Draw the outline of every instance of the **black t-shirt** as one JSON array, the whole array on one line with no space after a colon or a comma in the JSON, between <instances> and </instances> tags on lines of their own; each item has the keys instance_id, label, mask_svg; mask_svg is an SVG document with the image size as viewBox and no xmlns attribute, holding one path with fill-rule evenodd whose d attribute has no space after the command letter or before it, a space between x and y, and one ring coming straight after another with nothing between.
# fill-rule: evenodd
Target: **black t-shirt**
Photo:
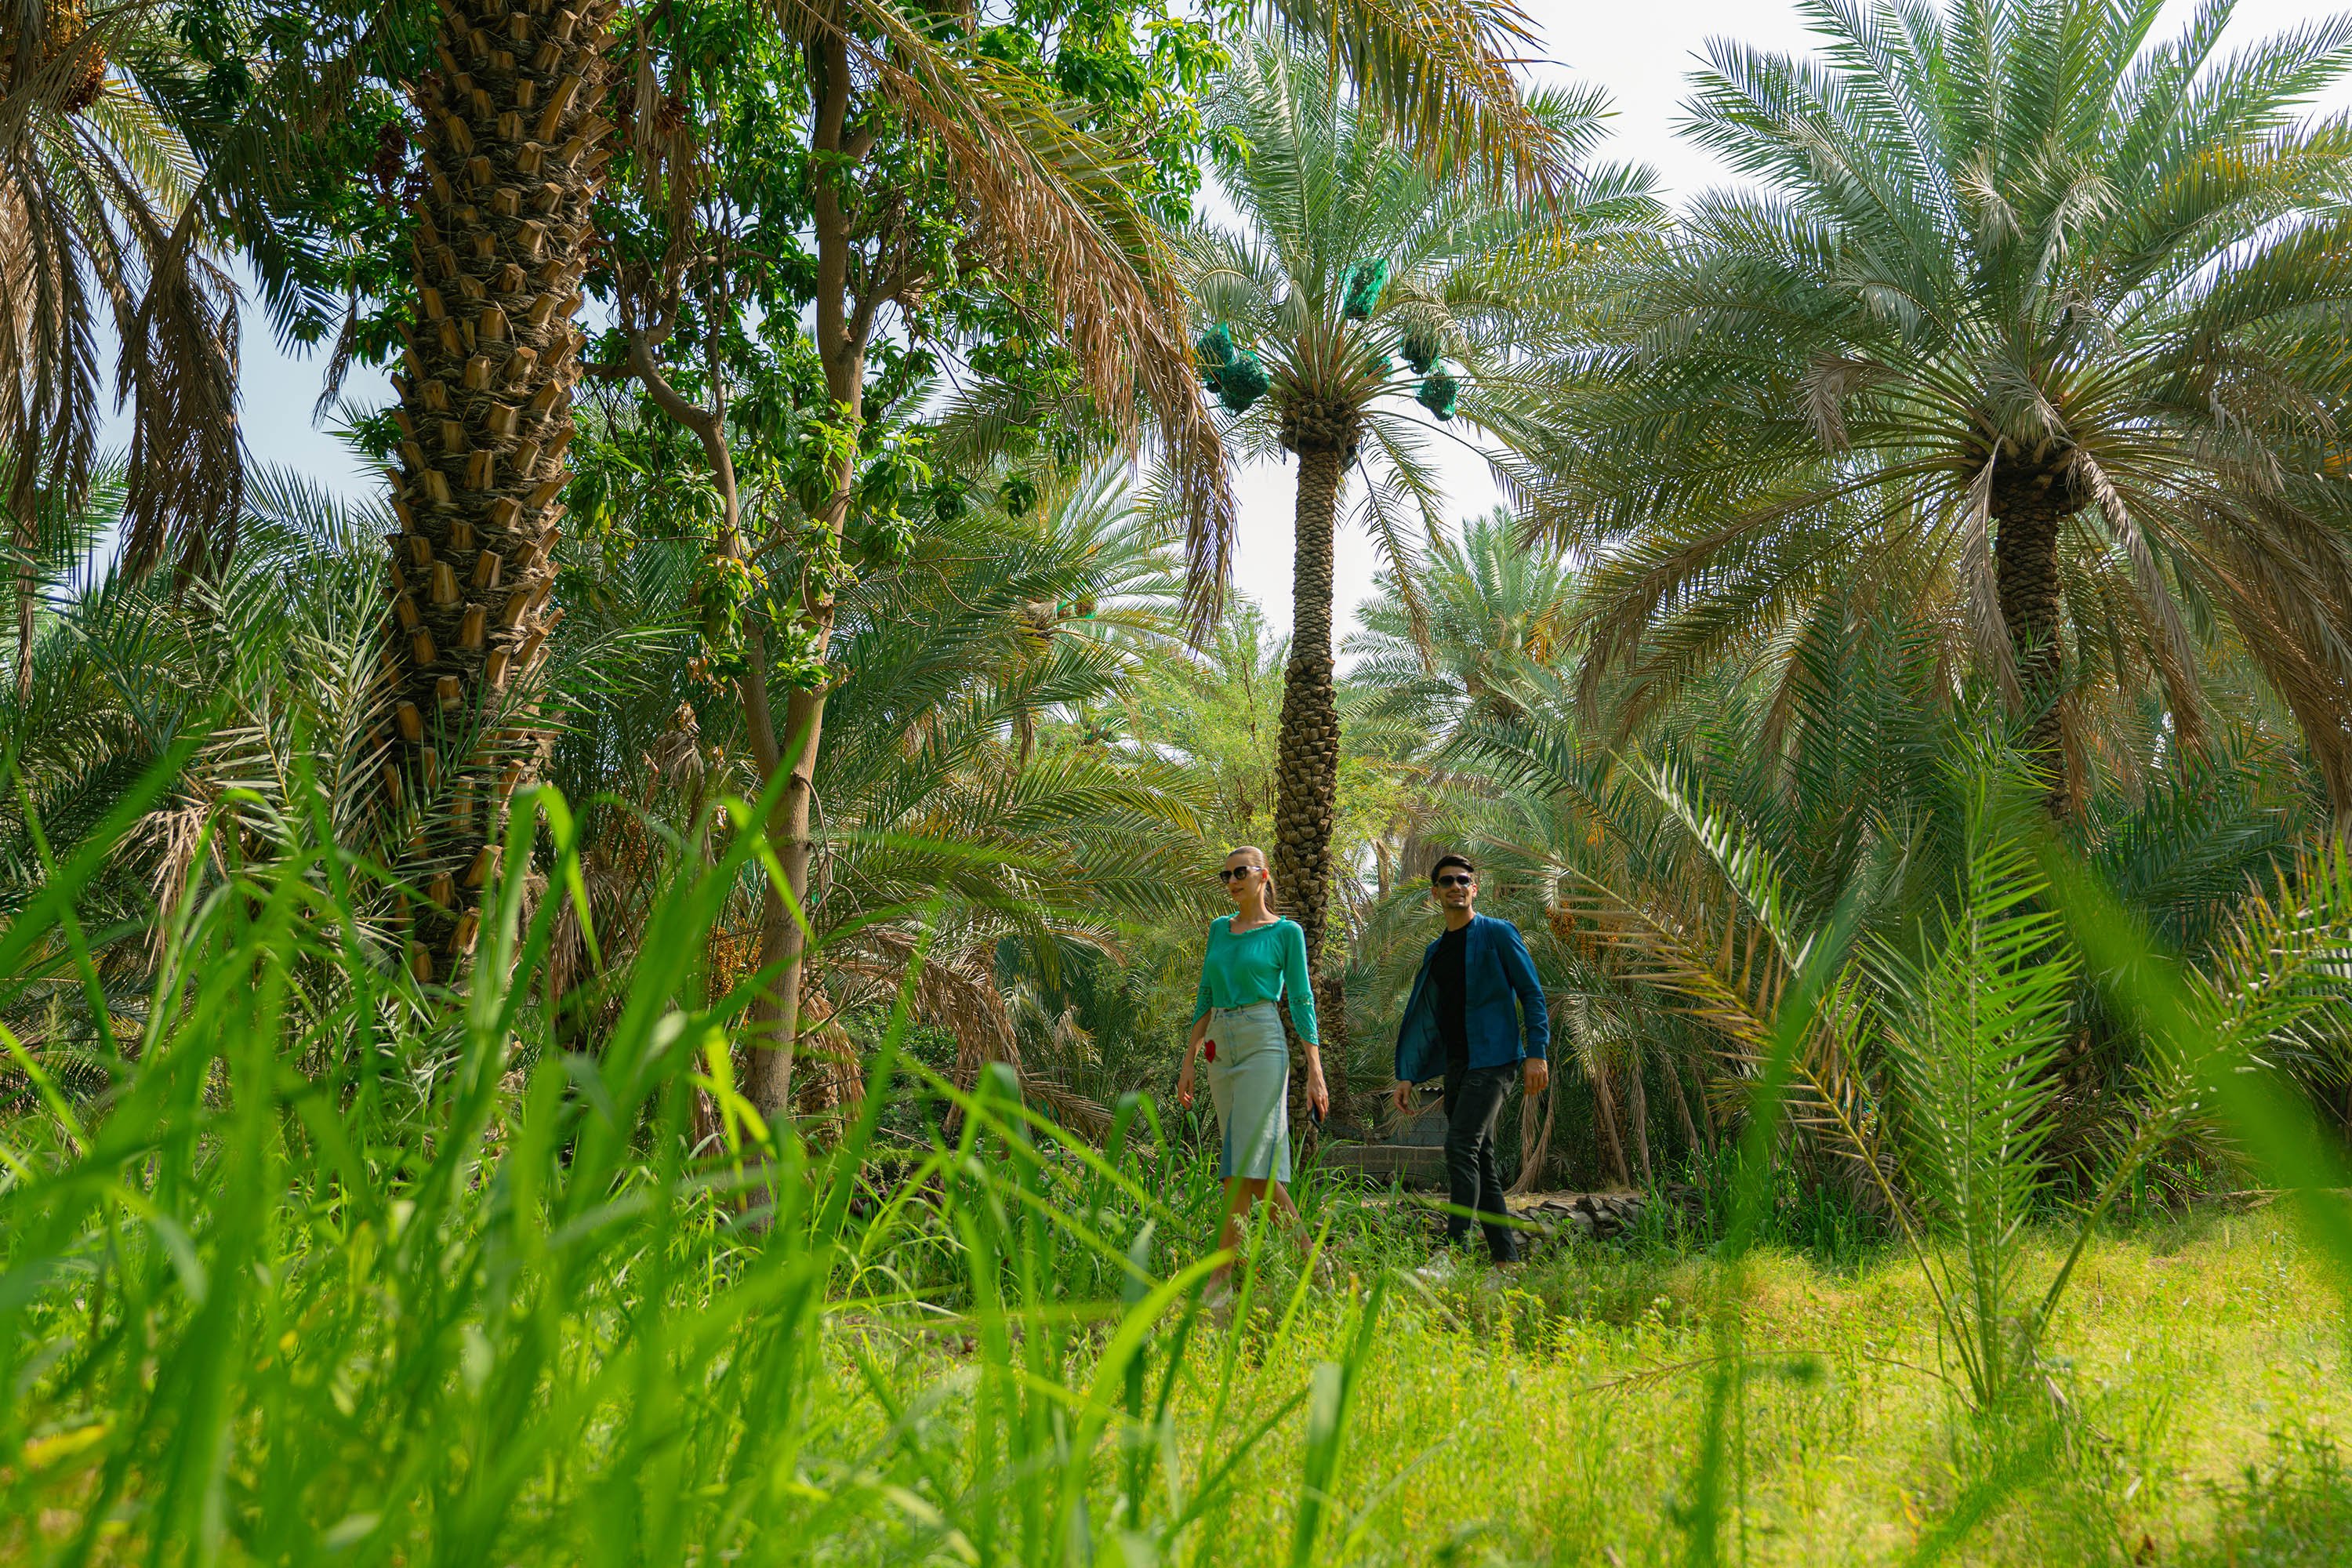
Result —
<instances>
[{"instance_id":1,"label":"black t-shirt","mask_svg":"<svg viewBox=\"0 0 2352 1568\"><path fill-rule=\"evenodd\" d=\"M1431 977L1435 990L1436 1021L1449 1074L1457 1076L1467 1070L1468 1058L1465 1010L1467 925L1460 929L1445 931L1440 937L1431 968Z\"/></svg>"}]
</instances>

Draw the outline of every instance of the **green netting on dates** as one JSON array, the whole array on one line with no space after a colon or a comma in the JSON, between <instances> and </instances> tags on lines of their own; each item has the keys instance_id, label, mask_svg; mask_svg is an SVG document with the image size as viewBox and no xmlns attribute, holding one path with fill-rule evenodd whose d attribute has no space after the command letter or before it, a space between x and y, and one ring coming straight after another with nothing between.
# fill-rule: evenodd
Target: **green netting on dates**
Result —
<instances>
[{"instance_id":1,"label":"green netting on dates","mask_svg":"<svg viewBox=\"0 0 2352 1568\"><path fill-rule=\"evenodd\" d=\"M1196 351L1206 373L1213 381L1217 372L1233 363L1236 352L1229 329L1222 322L1204 331L1195 342Z\"/></svg>"},{"instance_id":2,"label":"green netting on dates","mask_svg":"<svg viewBox=\"0 0 2352 1568\"><path fill-rule=\"evenodd\" d=\"M1456 414L1461 390L1460 383L1454 375L1443 371L1438 371L1423 378L1416 401L1440 420L1450 420Z\"/></svg>"},{"instance_id":3,"label":"green netting on dates","mask_svg":"<svg viewBox=\"0 0 2352 1568\"><path fill-rule=\"evenodd\" d=\"M1215 373L1214 383L1223 405L1234 414L1245 413L1268 389L1271 378L1255 355L1244 351L1236 353L1231 362Z\"/></svg>"},{"instance_id":4,"label":"green netting on dates","mask_svg":"<svg viewBox=\"0 0 2352 1568\"><path fill-rule=\"evenodd\" d=\"M1376 258L1351 264L1343 280L1342 298L1344 314L1348 320L1366 320L1374 312L1390 277L1390 265L1386 259Z\"/></svg>"}]
</instances>

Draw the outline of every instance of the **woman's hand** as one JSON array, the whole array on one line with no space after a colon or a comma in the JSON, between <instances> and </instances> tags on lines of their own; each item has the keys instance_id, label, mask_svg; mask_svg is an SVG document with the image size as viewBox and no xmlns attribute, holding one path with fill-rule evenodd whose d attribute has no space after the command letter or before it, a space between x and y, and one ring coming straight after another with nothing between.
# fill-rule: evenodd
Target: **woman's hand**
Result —
<instances>
[{"instance_id":1,"label":"woman's hand","mask_svg":"<svg viewBox=\"0 0 2352 1568\"><path fill-rule=\"evenodd\" d=\"M1181 1106L1188 1109L1192 1106L1194 1097L1193 1079L1196 1056L1189 1053L1181 1070L1177 1087L1177 1097Z\"/></svg>"},{"instance_id":2,"label":"woman's hand","mask_svg":"<svg viewBox=\"0 0 2352 1568\"><path fill-rule=\"evenodd\" d=\"M1318 1116L1328 1117L1329 1109L1329 1096L1318 1060L1309 1065L1307 1073L1307 1092L1309 1103Z\"/></svg>"}]
</instances>

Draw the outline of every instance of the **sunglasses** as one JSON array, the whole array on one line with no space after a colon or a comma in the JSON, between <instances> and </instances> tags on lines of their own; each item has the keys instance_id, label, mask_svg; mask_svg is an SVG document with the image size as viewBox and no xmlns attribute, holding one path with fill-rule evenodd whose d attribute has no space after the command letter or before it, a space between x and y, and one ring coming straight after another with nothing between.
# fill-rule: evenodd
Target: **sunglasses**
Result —
<instances>
[{"instance_id":1,"label":"sunglasses","mask_svg":"<svg viewBox=\"0 0 2352 1568\"><path fill-rule=\"evenodd\" d=\"M1434 885L1441 888L1469 887L1475 883L1475 878L1467 875L1449 874L1434 878Z\"/></svg>"},{"instance_id":2,"label":"sunglasses","mask_svg":"<svg viewBox=\"0 0 2352 1568\"><path fill-rule=\"evenodd\" d=\"M1221 882L1229 882L1238 877L1244 877L1253 872L1261 871L1264 868L1253 866L1246 866L1240 868L1222 868L1217 874Z\"/></svg>"}]
</instances>

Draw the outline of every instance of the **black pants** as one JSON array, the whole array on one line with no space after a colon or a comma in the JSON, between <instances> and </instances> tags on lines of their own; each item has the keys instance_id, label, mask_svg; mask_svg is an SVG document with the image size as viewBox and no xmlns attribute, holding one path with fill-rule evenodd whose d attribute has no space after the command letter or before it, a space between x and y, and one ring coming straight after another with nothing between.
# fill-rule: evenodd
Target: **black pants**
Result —
<instances>
[{"instance_id":1,"label":"black pants","mask_svg":"<svg viewBox=\"0 0 2352 1568\"><path fill-rule=\"evenodd\" d=\"M1457 1210L1476 1210L1494 1261L1515 1261L1518 1255L1517 1233L1506 1224L1494 1223L1488 1216L1507 1217L1504 1188L1496 1164L1495 1127L1500 1107L1520 1068L1515 1064L1448 1071L1444 1082L1444 1102L1448 1121L1444 1149L1451 1204ZM1448 1239L1458 1244L1466 1237L1474 1222L1466 1213L1448 1214Z\"/></svg>"}]
</instances>

